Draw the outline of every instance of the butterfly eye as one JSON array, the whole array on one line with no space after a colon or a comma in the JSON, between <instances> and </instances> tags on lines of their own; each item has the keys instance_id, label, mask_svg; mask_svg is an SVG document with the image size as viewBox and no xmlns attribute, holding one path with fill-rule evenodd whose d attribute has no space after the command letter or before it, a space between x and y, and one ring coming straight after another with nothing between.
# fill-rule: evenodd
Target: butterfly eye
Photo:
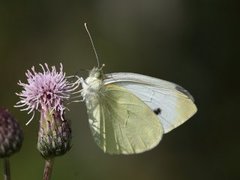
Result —
<instances>
[{"instance_id":1,"label":"butterfly eye","mask_svg":"<svg viewBox=\"0 0 240 180\"><path fill-rule=\"evenodd\" d=\"M100 73L98 72L97 71L95 75L97 79L98 78L100 77Z\"/></svg>"},{"instance_id":2,"label":"butterfly eye","mask_svg":"<svg viewBox=\"0 0 240 180\"><path fill-rule=\"evenodd\" d=\"M98 79L102 79L103 75L101 71L97 71L99 72L96 72L95 77Z\"/></svg>"}]
</instances>

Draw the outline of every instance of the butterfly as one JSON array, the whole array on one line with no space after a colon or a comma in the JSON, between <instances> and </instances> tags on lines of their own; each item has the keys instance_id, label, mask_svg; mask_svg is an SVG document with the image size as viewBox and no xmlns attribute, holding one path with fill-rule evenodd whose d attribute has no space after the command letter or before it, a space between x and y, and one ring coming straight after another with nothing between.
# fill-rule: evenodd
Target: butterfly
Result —
<instances>
[{"instance_id":1,"label":"butterfly","mask_svg":"<svg viewBox=\"0 0 240 180\"><path fill-rule=\"evenodd\" d=\"M82 89L81 90L81 95L86 104L90 127L95 141L97 144L104 152L112 154L135 154L150 150L160 143L162 136L183 123L196 113L197 109L193 98L190 93L179 85L160 79L144 75L133 73L127 73L123 72L106 74L103 73L103 67L98 66L91 70L88 77L85 79L81 78ZM85 23L86 29L92 42L93 41ZM98 60L94 45L92 43L95 54Z\"/></svg>"}]
</instances>

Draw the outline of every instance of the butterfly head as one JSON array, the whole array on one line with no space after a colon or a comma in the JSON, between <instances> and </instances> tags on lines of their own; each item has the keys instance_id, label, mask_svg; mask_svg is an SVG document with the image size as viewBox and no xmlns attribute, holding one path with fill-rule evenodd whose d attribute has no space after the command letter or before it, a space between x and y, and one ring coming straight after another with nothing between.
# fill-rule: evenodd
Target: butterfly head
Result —
<instances>
[{"instance_id":1,"label":"butterfly head","mask_svg":"<svg viewBox=\"0 0 240 180\"><path fill-rule=\"evenodd\" d=\"M95 67L90 71L89 76L89 77L94 79L103 80L103 75L104 77L103 71L104 70L102 70L105 65L104 63L101 68L97 67Z\"/></svg>"}]
</instances>

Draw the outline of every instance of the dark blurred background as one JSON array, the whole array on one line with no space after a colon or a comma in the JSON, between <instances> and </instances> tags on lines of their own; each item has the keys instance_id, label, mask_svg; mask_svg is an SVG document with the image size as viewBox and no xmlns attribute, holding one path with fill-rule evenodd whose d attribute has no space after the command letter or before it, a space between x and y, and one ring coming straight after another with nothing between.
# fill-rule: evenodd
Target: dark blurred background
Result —
<instances>
[{"instance_id":1,"label":"dark blurred background","mask_svg":"<svg viewBox=\"0 0 240 180\"><path fill-rule=\"evenodd\" d=\"M70 105L71 111L65 115L72 120L73 138L71 151L64 156L56 158L52 179L57 180L67 179L72 180L100 180L123 179L154 180L219 179L217 180L240 179L240 150L239 135L240 119L238 114L240 98L239 93L239 18L238 14L239 8L237 1L227 0L146 0L118 1L114 0L50 1L45 0L39 1L1 1L0 6L0 105L8 108L22 125L25 135L25 140L21 151L11 158L13 180L41 179L44 162L36 148L39 114L29 126L24 125L30 117L25 112L21 112L12 106L20 99L14 94L22 89L16 84L18 80L26 81L25 71L35 65L46 62L50 65L58 65L61 61L68 75L78 73L85 77L87 74L80 69L91 69L97 63L88 37L83 25L86 21L92 34L101 62L106 64L105 72L135 72L160 78L180 84L191 92L195 99L198 107L198 113L184 124L170 133L165 135L162 141L155 149L139 155L125 156L113 156L103 153L97 146L91 136L88 123L85 105L79 103ZM0 171L2 173L2 164Z\"/></svg>"}]
</instances>

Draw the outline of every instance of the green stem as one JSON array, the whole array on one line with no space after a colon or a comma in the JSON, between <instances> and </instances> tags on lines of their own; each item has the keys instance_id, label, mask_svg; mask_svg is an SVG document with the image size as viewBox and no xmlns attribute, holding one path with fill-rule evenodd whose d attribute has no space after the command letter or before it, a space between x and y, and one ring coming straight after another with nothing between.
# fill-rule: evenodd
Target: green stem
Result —
<instances>
[{"instance_id":1,"label":"green stem","mask_svg":"<svg viewBox=\"0 0 240 180\"><path fill-rule=\"evenodd\" d=\"M51 178L52 171L53 167L53 161L55 160L51 159L47 159L49 160L45 160L45 164L43 176L43 180L50 180Z\"/></svg>"},{"instance_id":2,"label":"green stem","mask_svg":"<svg viewBox=\"0 0 240 180\"><path fill-rule=\"evenodd\" d=\"M4 180L10 180L11 179L10 172L10 163L8 158L4 158Z\"/></svg>"}]
</instances>

